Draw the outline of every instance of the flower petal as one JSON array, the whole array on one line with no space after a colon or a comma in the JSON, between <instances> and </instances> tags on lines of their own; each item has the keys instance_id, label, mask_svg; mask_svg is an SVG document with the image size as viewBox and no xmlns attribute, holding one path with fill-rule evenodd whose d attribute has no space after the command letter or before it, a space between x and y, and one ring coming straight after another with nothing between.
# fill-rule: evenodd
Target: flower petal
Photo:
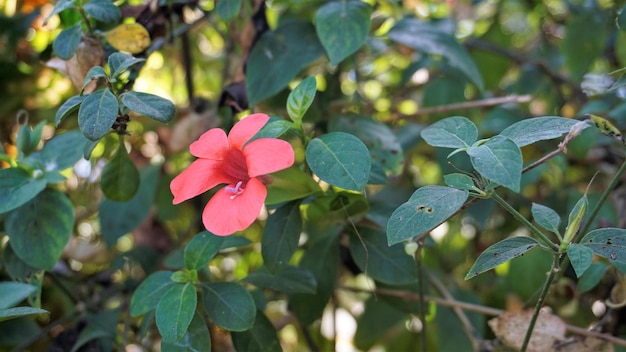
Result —
<instances>
[{"instance_id":1,"label":"flower petal","mask_svg":"<svg viewBox=\"0 0 626 352\"><path fill-rule=\"evenodd\" d=\"M294 162L294 151L291 145L287 141L271 138L261 138L253 141L246 145L243 151L246 161L248 169L248 173L250 177L254 177L263 175L278 171L290 167Z\"/></svg>"},{"instance_id":2,"label":"flower petal","mask_svg":"<svg viewBox=\"0 0 626 352\"><path fill-rule=\"evenodd\" d=\"M243 193L232 198L234 194L224 189L219 190L209 201L203 212L202 217L204 225L209 232L219 236L226 236L245 229L251 225L259 215L265 200L267 193L265 186L256 178L252 178L248 182Z\"/></svg>"},{"instance_id":3,"label":"flower petal","mask_svg":"<svg viewBox=\"0 0 626 352\"><path fill-rule=\"evenodd\" d=\"M199 139L191 144L189 148L192 155L197 157L215 160L223 160L229 149L228 139L225 132L219 128L213 128L201 135Z\"/></svg>"},{"instance_id":4,"label":"flower petal","mask_svg":"<svg viewBox=\"0 0 626 352\"><path fill-rule=\"evenodd\" d=\"M189 165L189 167L171 181L170 185L170 189L174 197L173 204L178 204L184 201L192 198L203 193L219 184L234 182L228 176L221 172L222 161L203 159L198 159Z\"/></svg>"},{"instance_id":5,"label":"flower petal","mask_svg":"<svg viewBox=\"0 0 626 352\"><path fill-rule=\"evenodd\" d=\"M248 116L234 125L230 132L229 131L228 139L232 147L242 150L244 145L269 121L269 116L265 114L257 113Z\"/></svg>"}]
</instances>

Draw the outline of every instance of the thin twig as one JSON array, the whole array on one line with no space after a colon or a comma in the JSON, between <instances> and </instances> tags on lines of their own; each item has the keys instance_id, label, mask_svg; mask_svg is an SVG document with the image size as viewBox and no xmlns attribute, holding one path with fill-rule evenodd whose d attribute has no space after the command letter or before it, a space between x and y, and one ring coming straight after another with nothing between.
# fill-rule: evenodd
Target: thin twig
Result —
<instances>
[{"instance_id":1,"label":"thin twig","mask_svg":"<svg viewBox=\"0 0 626 352\"><path fill-rule=\"evenodd\" d=\"M509 95L511 96L497 97L458 103L450 104L432 107L422 109L411 115L401 115L396 113L384 122L392 122L404 119L413 119L424 115L467 109L486 107L506 104L511 103L526 103L531 101L532 97L531 95Z\"/></svg>"},{"instance_id":2,"label":"thin twig","mask_svg":"<svg viewBox=\"0 0 626 352\"><path fill-rule=\"evenodd\" d=\"M418 242L418 247L414 254L414 261L415 259L418 275L418 294L420 298L419 305L420 306L419 313L422 326L421 334L422 338L421 339L422 351L427 352L428 348L427 343L427 337L426 310L426 303L424 299L425 292L424 287L424 280L425 274L423 268L421 257L423 249L423 242Z\"/></svg>"}]
</instances>

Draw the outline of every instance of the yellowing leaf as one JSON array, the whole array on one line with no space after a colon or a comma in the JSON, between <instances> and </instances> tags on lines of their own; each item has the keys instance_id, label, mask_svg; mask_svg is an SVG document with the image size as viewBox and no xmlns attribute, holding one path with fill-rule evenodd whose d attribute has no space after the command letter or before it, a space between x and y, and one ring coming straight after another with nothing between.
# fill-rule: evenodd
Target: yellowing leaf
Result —
<instances>
[{"instance_id":1,"label":"yellowing leaf","mask_svg":"<svg viewBox=\"0 0 626 352\"><path fill-rule=\"evenodd\" d=\"M106 39L115 49L133 54L137 54L142 52L150 46L151 42L150 36L148 32L141 24L135 23L126 23L118 26L106 33Z\"/></svg>"}]
</instances>

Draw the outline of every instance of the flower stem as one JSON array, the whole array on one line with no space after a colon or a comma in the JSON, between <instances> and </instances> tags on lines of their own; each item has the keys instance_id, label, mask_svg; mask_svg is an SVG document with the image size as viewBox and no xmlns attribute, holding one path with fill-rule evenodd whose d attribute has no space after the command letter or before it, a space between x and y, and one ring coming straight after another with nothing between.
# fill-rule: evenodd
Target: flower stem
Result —
<instances>
[{"instance_id":1,"label":"flower stem","mask_svg":"<svg viewBox=\"0 0 626 352\"><path fill-rule=\"evenodd\" d=\"M554 253L553 263L551 269L537 302L527 330L524 339L520 352L526 352L535 325L546 297L549 291L551 285L560 270L560 261L561 253Z\"/></svg>"},{"instance_id":2,"label":"flower stem","mask_svg":"<svg viewBox=\"0 0 626 352\"><path fill-rule=\"evenodd\" d=\"M547 246L556 251L558 250L558 246L554 243L542 232L528 220L523 216L507 202L496 193L492 191L491 197L499 204L503 207L516 219L526 226L533 234L541 239Z\"/></svg>"}]
</instances>

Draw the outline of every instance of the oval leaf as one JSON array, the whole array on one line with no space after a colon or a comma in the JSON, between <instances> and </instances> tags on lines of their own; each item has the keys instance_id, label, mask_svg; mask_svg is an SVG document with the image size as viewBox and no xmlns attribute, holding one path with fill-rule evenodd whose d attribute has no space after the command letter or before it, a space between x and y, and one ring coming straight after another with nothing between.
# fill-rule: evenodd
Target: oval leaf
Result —
<instances>
[{"instance_id":1,"label":"oval leaf","mask_svg":"<svg viewBox=\"0 0 626 352\"><path fill-rule=\"evenodd\" d=\"M263 262L269 271L275 273L286 267L297 248L303 223L300 211L300 201L288 203L277 209L275 213L268 218L261 241Z\"/></svg>"},{"instance_id":2,"label":"oval leaf","mask_svg":"<svg viewBox=\"0 0 626 352\"><path fill-rule=\"evenodd\" d=\"M111 77L116 78L123 72L130 67L138 63L145 61L145 59L141 58L136 58L128 54L116 52L110 55L108 59L108 63L111 74Z\"/></svg>"},{"instance_id":3,"label":"oval leaf","mask_svg":"<svg viewBox=\"0 0 626 352\"><path fill-rule=\"evenodd\" d=\"M137 288L133 294L130 305L130 310L131 316L136 317L144 314L156 308L157 305L161 298L175 283L171 281L172 271L158 271L147 277Z\"/></svg>"},{"instance_id":4,"label":"oval leaf","mask_svg":"<svg viewBox=\"0 0 626 352\"><path fill-rule=\"evenodd\" d=\"M254 324L256 313L256 307L253 299L249 292L239 284L232 282L220 282L216 283L203 283L202 286L204 310L212 321L224 329L231 331L242 331L250 329Z\"/></svg>"},{"instance_id":5,"label":"oval leaf","mask_svg":"<svg viewBox=\"0 0 626 352\"><path fill-rule=\"evenodd\" d=\"M251 273L242 280L261 288L268 288L285 293L314 293L316 289L316 279L310 271L298 267L288 266L276 274L270 273L267 268L263 267Z\"/></svg>"},{"instance_id":6,"label":"oval leaf","mask_svg":"<svg viewBox=\"0 0 626 352\"><path fill-rule=\"evenodd\" d=\"M108 89L102 89L86 96L80 106L78 116L78 122L81 132L88 138L95 141L99 139L108 133L118 116L118 102L114 94Z\"/></svg>"},{"instance_id":7,"label":"oval leaf","mask_svg":"<svg viewBox=\"0 0 626 352\"><path fill-rule=\"evenodd\" d=\"M522 155L520 149L513 141L506 137L500 136L495 136L479 146L470 147L467 151L473 166L479 173L491 181L508 188L515 192L519 192L520 188L522 166Z\"/></svg>"},{"instance_id":8,"label":"oval leaf","mask_svg":"<svg viewBox=\"0 0 626 352\"><path fill-rule=\"evenodd\" d=\"M63 119L70 114L78 109L78 108L83 101L86 96L77 95L70 98L61 105L57 111L55 115L55 126L58 126Z\"/></svg>"},{"instance_id":9,"label":"oval leaf","mask_svg":"<svg viewBox=\"0 0 626 352\"><path fill-rule=\"evenodd\" d=\"M58 35L53 42L53 49L55 54L60 58L64 60L69 60L73 56L77 49L82 35L82 22L79 22L71 26L66 28L62 31Z\"/></svg>"},{"instance_id":10,"label":"oval leaf","mask_svg":"<svg viewBox=\"0 0 626 352\"><path fill-rule=\"evenodd\" d=\"M46 180L43 178L33 178L23 168L7 168L5 169L0 169L0 214L4 213L17 208L36 197L46 186Z\"/></svg>"},{"instance_id":11,"label":"oval leaf","mask_svg":"<svg viewBox=\"0 0 626 352\"><path fill-rule=\"evenodd\" d=\"M466 280L472 278L493 268L512 259L520 256L539 245L537 241L529 237L519 236L508 238L496 243L488 248L481 254L465 277Z\"/></svg>"},{"instance_id":12,"label":"oval leaf","mask_svg":"<svg viewBox=\"0 0 626 352\"><path fill-rule=\"evenodd\" d=\"M129 156L123 143L121 143L116 153L103 169L101 180L101 187L104 194L109 200L121 202L131 200L139 189L140 180L140 176L139 172Z\"/></svg>"},{"instance_id":13,"label":"oval leaf","mask_svg":"<svg viewBox=\"0 0 626 352\"><path fill-rule=\"evenodd\" d=\"M85 90L85 86L86 87L92 82L99 79L100 78L105 78L109 76L107 74L103 67L99 66L95 66L90 69L89 70L85 76L81 90L81 92Z\"/></svg>"},{"instance_id":14,"label":"oval leaf","mask_svg":"<svg viewBox=\"0 0 626 352\"><path fill-rule=\"evenodd\" d=\"M186 284L176 284L165 293L159 301L156 310L155 316L156 324L160 333L164 340L173 342L181 340L186 333L196 310L197 302L197 297L195 285L188 283Z\"/></svg>"},{"instance_id":15,"label":"oval leaf","mask_svg":"<svg viewBox=\"0 0 626 352\"><path fill-rule=\"evenodd\" d=\"M370 29L370 19L372 12L372 7L365 2L354 0L347 1L338 1L328 2L317 10L316 15L316 31L318 36L330 59L331 65L337 65L348 56L356 51L362 46L366 39Z\"/></svg>"},{"instance_id":16,"label":"oval leaf","mask_svg":"<svg viewBox=\"0 0 626 352\"><path fill-rule=\"evenodd\" d=\"M421 136L429 145L437 147L456 148L469 148L477 139L478 135L478 131L473 122L464 117L458 116L454 116L439 121L422 130L421 132Z\"/></svg>"},{"instance_id":17,"label":"oval leaf","mask_svg":"<svg viewBox=\"0 0 626 352\"><path fill-rule=\"evenodd\" d=\"M612 228L603 228L594 230L585 235L579 243L580 244L589 248L597 255L615 261L626 263L626 229Z\"/></svg>"},{"instance_id":18,"label":"oval leaf","mask_svg":"<svg viewBox=\"0 0 626 352\"><path fill-rule=\"evenodd\" d=\"M116 22L120 20L121 16L121 12L119 8L113 4L113 1L109 0L91 0L83 6L83 9L92 17L99 21L107 23Z\"/></svg>"},{"instance_id":19,"label":"oval leaf","mask_svg":"<svg viewBox=\"0 0 626 352\"><path fill-rule=\"evenodd\" d=\"M60 257L72 233L74 225L74 207L65 194L59 191L48 188L41 192L32 200L7 214L5 221L5 229L15 254L25 262L34 267L46 270L52 269Z\"/></svg>"},{"instance_id":20,"label":"oval leaf","mask_svg":"<svg viewBox=\"0 0 626 352\"><path fill-rule=\"evenodd\" d=\"M214 235L207 231L203 231L192 238L187 244L184 250L184 260L186 268L190 270L198 270L206 266L209 262L217 253L221 247L225 237Z\"/></svg>"},{"instance_id":21,"label":"oval leaf","mask_svg":"<svg viewBox=\"0 0 626 352\"><path fill-rule=\"evenodd\" d=\"M556 234L560 234L559 230L559 226L561 221L560 216L552 209L546 206L540 205L542 204L532 203L531 211L534 219L540 226Z\"/></svg>"},{"instance_id":22,"label":"oval leaf","mask_svg":"<svg viewBox=\"0 0 626 352\"><path fill-rule=\"evenodd\" d=\"M138 54L143 52L150 46L151 42L150 35L144 26L138 23L124 23L107 32L105 36L107 40L115 49L133 54Z\"/></svg>"},{"instance_id":23,"label":"oval leaf","mask_svg":"<svg viewBox=\"0 0 626 352\"><path fill-rule=\"evenodd\" d=\"M414 237L431 230L455 213L464 203L468 196L468 191L448 187L438 186L426 186L415 191L409 200L394 211L389 220L387 226L387 239L388 245L393 245Z\"/></svg>"},{"instance_id":24,"label":"oval leaf","mask_svg":"<svg viewBox=\"0 0 626 352\"><path fill-rule=\"evenodd\" d=\"M253 325L251 329L244 331L231 333L233 344L236 350L238 351L257 352L279 352L283 351L279 340L277 336L276 329L266 316L262 312L258 312Z\"/></svg>"},{"instance_id":25,"label":"oval leaf","mask_svg":"<svg viewBox=\"0 0 626 352\"><path fill-rule=\"evenodd\" d=\"M316 94L316 80L314 76L309 76L298 84L291 92L288 97L287 104L287 111L290 118L295 122L301 121L307 110L308 110L314 99Z\"/></svg>"},{"instance_id":26,"label":"oval leaf","mask_svg":"<svg viewBox=\"0 0 626 352\"><path fill-rule=\"evenodd\" d=\"M454 173L452 174L444 175L444 181L448 186L462 190L475 190L476 188L474 181L470 176L464 174L458 173Z\"/></svg>"},{"instance_id":27,"label":"oval leaf","mask_svg":"<svg viewBox=\"0 0 626 352\"><path fill-rule=\"evenodd\" d=\"M330 184L349 190L359 191L363 189L367 183L371 167L371 160L368 149L359 139L352 135L341 132L332 132L312 140L309 144L306 150L306 160L312 171L321 179Z\"/></svg>"},{"instance_id":28,"label":"oval leaf","mask_svg":"<svg viewBox=\"0 0 626 352\"><path fill-rule=\"evenodd\" d=\"M185 334L181 340L174 342L163 340L161 342L161 352L180 352L211 351L211 338L206 323L200 314L194 314L193 318Z\"/></svg>"},{"instance_id":29,"label":"oval leaf","mask_svg":"<svg viewBox=\"0 0 626 352\"><path fill-rule=\"evenodd\" d=\"M173 118L175 111L175 106L171 101L152 94L130 91L122 94L122 103L131 110L160 122L165 123L169 122Z\"/></svg>"},{"instance_id":30,"label":"oval leaf","mask_svg":"<svg viewBox=\"0 0 626 352\"><path fill-rule=\"evenodd\" d=\"M519 148L536 142L542 140L547 140L557 138L569 132L572 127L580 121L575 119L553 116L545 116L526 119L513 124L504 129L499 135L509 137Z\"/></svg>"},{"instance_id":31,"label":"oval leaf","mask_svg":"<svg viewBox=\"0 0 626 352\"><path fill-rule=\"evenodd\" d=\"M592 263L593 255L593 251L589 248L579 244L574 243L570 243L567 249L567 254L570 260L570 262L575 271L578 278L582 276Z\"/></svg>"}]
</instances>

